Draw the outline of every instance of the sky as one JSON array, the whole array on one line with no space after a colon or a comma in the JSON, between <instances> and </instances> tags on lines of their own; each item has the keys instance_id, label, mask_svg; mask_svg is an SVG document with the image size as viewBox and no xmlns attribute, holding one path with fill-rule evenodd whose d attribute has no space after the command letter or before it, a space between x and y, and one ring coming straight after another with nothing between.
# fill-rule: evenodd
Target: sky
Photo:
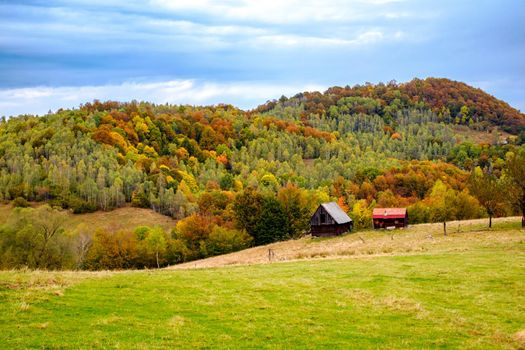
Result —
<instances>
[{"instance_id":1,"label":"sky","mask_svg":"<svg viewBox=\"0 0 525 350\"><path fill-rule=\"evenodd\" d=\"M144 0L84 0L10 1L0 0L0 115L42 114L62 108L72 108L95 99L200 105L230 103L244 109L249 109L282 95L291 96L303 91L324 90L329 87L392 81L405 82L414 78L441 77L462 81L486 91L525 112L525 3L521 0L291 0L270 1L252 0Z\"/></svg>"}]
</instances>

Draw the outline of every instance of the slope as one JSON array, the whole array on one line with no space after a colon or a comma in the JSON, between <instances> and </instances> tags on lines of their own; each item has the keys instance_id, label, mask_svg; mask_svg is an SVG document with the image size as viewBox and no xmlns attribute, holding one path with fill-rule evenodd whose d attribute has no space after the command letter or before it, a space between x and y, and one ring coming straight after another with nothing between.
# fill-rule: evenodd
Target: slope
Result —
<instances>
[{"instance_id":1,"label":"slope","mask_svg":"<svg viewBox=\"0 0 525 350\"><path fill-rule=\"evenodd\" d=\"M241 251L177 265L169 269L185 269L219 267L233 265L244 265L312 259L367 258L386 255L406 255L421 254L425 255L468 250L474 247L505 243L506 244L521 242L525 237L525 231L521 230L521 217L509 217L495 219L494 231L487 231L487 219L456 221L448 223L450 234L443 237L442 224L427 224L411 225L408 229L394 231L374 230L361 231L337 237L324 239L307 236L301 239L279 242L268 245L255 247Z\"/></svg>"},{"instance_id":2,"label":"slope","mask_svg":"<svg viewBox=\"0 0 525 350\"><path fill-rule=\"evenodd\" d=\"M360 259L314 260L285 263L195 270L106 272L91 273L10 271L0 273L0 347L12 349L43 348L87 349L110 348L175 348L179 349L210 348L225 349L248 348L275 349L290 348L313 349L425 349L444 348L515 349L524 347L525 301L525 242L522 231L494 231L484 233L495 240L483 242L477 239L465 241L459 248L414 255L376 256ZM453 248L460 236L454 235L448 245Z\"/></svg>"}]
</instances>

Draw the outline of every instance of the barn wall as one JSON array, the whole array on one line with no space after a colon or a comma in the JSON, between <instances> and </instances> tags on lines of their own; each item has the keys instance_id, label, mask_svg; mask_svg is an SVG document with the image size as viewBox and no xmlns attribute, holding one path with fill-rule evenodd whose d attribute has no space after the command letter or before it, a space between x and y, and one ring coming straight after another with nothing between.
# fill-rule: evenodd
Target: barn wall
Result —
<instances>
[{"instance_id":1,"label":"barn wall","mask_svg":"<svg viewBox=\"0 0 525 350\"><path fill-rule=\"evenodd\" d=\"M379 229L383 228L390 227L402 228L408 226L408 216L405 216L405 218L399 218L395 219L389 218L379 218L373 219L373 223L374 229Z\"/></svg>"},{"instance_id":2,"label":"barn wall","mask_svg":"<svg viewBox=\"0 0 525 350\"><path fill-rule=\"evenodd\" d=\"M336 223L333 219L324 208L325 207L320 206L317 210L312 217L311 221L311 225L336 225ZM326 218L325 224L321 224L321 215L324 214Z\"/></svg>"},{"instance_id":3,"label":"barn wall","mask_svg":"<svg viewBox=\"0 0 525 350\"><path fill-rule=\"evenodd\" d=\"M331 236L340 235L349 232L352 228L352 224L350 223L347 223L343 224L320 225L312 225L311 230L311 234L314 236Z\"/></svg>"}]
</instances>

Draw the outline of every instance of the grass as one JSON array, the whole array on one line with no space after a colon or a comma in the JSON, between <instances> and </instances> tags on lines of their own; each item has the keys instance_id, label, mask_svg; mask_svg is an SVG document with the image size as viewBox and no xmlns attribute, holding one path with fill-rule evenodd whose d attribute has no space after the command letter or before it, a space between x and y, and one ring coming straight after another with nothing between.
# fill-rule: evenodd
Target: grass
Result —
<instances>
[{"instance_id":1,"label":"grass","mask_svg":"<svg viewBox=\"0 0 525 350\"><path fill-rule=\"evenodd\" d=\"M81 214L76 214L68 213L66 221L63 226L69 231L85 228L94 231L99 228L104 229L114 232L120 230L133 230L138 226L145 225L152 226L159 225L169 231L175 227L176 221L168 217L155 212L153 210L130 207L122 207L108 212L98 211L93 213ZM15 209L9 204L0 204L0 225L5 223L13 213Z\"/></svg>"},{"instance_id":2,"label":"grass","mask_svg":"<svg viewBox=\"0 0 525 350\"><path fill-rule=\"evenodd\" d=\"M174 269L199 268L205 268L238 265L269 263L268 250L272 249L273 255L272 261L292 261L305 259L332 258L358 258L388 255L410 255L442 252L465 251L480 246L489 246L503 242L515 242L524 238L519 233L521 229L521 217L508 217L494 219L493 228L488 230L488 219L482 219L448 222L448 236L444 237L442 224L430 224L412 225L407 229L391 231L383 230L364 230L333 238L319 238L305 237L300 239L280 242L265 246L256 247L233 253L175 266Z\"/></svg>"},{"instance_id":3,"label":"grass","mask_svg":"<svg viewBox=\"0 0 525 350\"><path fill-rule=\"evenodd\" d=\"M109 348L132 349L189 348L250 349L264 348L389 349L511 349L525 348L525 230L506 229L475 233L486 237L465 242L466 234L456 234L417 254L409 255L357 255L350 259L318 259L266 264L199 269L115 272L70 272L12 271L0 272L0 348L11 349L44 348L76 349ZM313 245L349 239L344 237L307 244ZM371 243L375 238L367 236L366 241Z\"/></svg>"}]
</instances>

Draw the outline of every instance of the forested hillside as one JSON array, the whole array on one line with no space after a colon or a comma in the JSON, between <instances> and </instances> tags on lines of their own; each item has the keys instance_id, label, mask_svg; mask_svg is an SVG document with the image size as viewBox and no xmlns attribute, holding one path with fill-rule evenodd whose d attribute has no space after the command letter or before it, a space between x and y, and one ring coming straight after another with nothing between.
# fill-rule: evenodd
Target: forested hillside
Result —
<instances>
[{"instance_id":1,"label":"forested hillside","mask_svg":"<svg viewBox=\"0 0 525 350\"><path fill-rule=\"evenodd\" d=\"M28 206L27 201L44 203L78 213L112 209L128 205L151 209L180 220L173 232L150 228L139 228L134 232L120 232L121 240L111 241L112 232L94 232L87 237L85 260L71 259L67 262L83 268L139 267L171 264L301 235L307 229L309 216L320 202L335 200L351 215L357 228L367 226L374 206L407 206L412 223L512 214L525 207L525 196L514 174L518 174L525 140L525 115L478 89L444 79L425 79L402 84L393 83L328 89L325 93L304 93L270 102L252 111L244 111L229 105L203 107L93 101L73 110L62 110L40 117L24 115L0 121L0 200L13 202L13 206ZM0 253L10 255L3 261L5 266L32 265L42 267L54 238L43 232L42 239L29 242L18 239L17 232L37 227L26 210L19 213L22 220L2 226ZM514 186L516 199L487 204L479 192L488 186L473 186L484 180L500 189ZM479 144L470 141L467 135L454 133L455 123L489 134L492 142ZM125 240L130 259L121 265L109 266L106 257L121 252ZM70 234L67 239L56 243L57 251L67 251L78 242ZM27 245L39 253L19 260L13 252L27 250ZM502 138L498 128L516 135ZM59 211L51 210L41 215L60 215ZM513 174L509 165L518 164Z\"/></svg>"}]
</instances>

